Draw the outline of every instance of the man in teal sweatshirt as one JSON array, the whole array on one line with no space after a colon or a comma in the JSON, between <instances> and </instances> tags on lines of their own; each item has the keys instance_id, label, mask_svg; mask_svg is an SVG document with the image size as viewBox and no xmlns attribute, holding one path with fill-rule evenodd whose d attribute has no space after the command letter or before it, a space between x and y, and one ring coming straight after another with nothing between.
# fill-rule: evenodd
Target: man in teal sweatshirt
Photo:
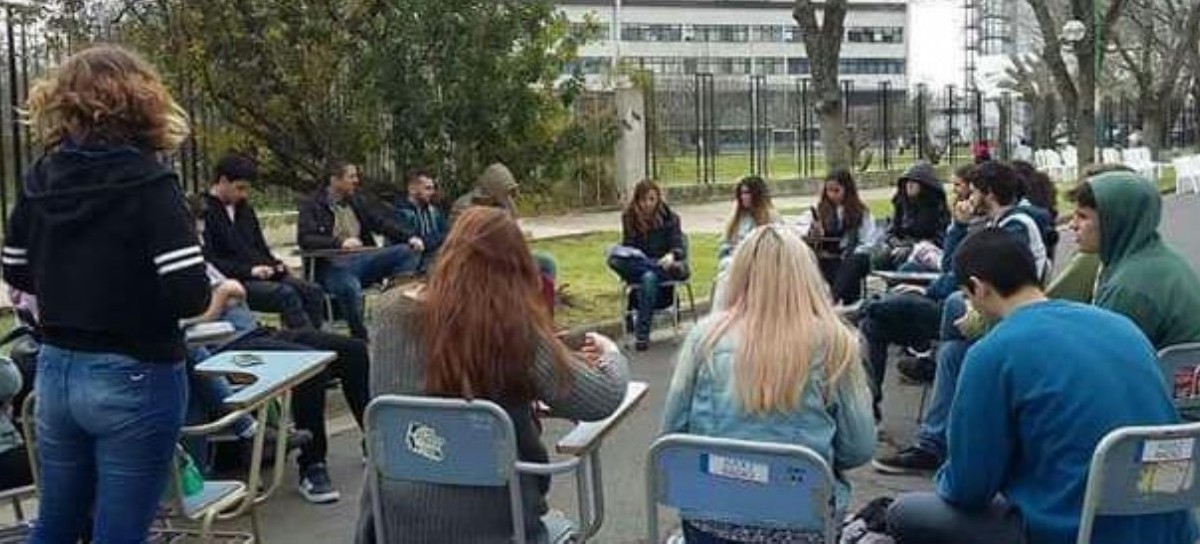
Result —
<instances>
[{"instance_id":1,"label":"man in teal sweatshirt","mask_svg":"<svg viewBox=\"0 0 1200 544\"><path fill-rule=\"evenodd\" d=\"M1125 426L1174 424L1179 420L1158 370L1155 350L1131 320L1102 309L1073 302L1048 300L1042 291L1032 256L1027 248L997 229L986 229L965 240L954 257L954 274L974 307L999 323L969 350L961 372L949 420L947 458L936 477L935 494L905 494L889 509L888 526L899 544L990 543L1070 544L1076 540L1091 457L1099 441L1112 430ZM1198 533L1187 510L1167 514L1098 518L1093 544L1191 544Z\"/></svg>"},{"instance_id":2,"label":"man in teal sweatshirt","mask_svg":"<svg viewBox=\"0 0 1200 544\"><path fill-rule=\"evenodd\" d=\"M1157 231L1161 216L1162 201L1158 190L1142 177L1130 172L1109 172L1092 177L1071 193L1078 206L1070 224L1077 236L1080 252L1099 253L1101 269L1094 296L1095 305L1124 315L1134 321L1158 351L1172 345L1200 341L1200 280L1185 260L1162 241Z\"/></svg>"}]
</instances>

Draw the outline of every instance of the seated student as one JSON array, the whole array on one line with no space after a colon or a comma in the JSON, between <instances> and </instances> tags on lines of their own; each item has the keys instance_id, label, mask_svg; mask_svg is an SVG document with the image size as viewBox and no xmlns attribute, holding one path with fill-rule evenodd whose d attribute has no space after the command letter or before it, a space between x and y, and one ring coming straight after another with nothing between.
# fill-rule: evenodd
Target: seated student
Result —
<instances>
[{"instance_id":1,"label":"seated student","mask_svg":"<svg viewBox=\"0 0 1200 544\"><path fill-rule=\"evenodd\" d=\"M549 455L540 440L540 426L533 401L544 401L556 416L590 422L610 416L627 393L628 364L615 343L599 335L589 335L580 354L572 354L556 336L551 318L540 297L538 271L517 223L501 210L474 206L456 219L424 288L410 291L396 289L384 294L373 330L372 357L378 362L371 371L371 395L401 394L490 400L504 407L515 425L519 461L545 462ZM513 530L507 489L494 487L447 486L383 481L380 486L382 521L389 533L387 544L440 542L511 543ZM546 536L540 519L547 511L548 478L522 474L524 522L530 543ZM355 542L362 544L377 542L370 487L365 485Z\"/></svg>"},{"instance_id":2,"label":"seated student","mask_svg":"<svg viewBox=\"0 0 1200 544\"><path fill-rule=\"evenodd\" d=\"M726 224L723 238L718 250L719 267L724 268L736 247L749 233L757 227L779 221L779 217L772 203L767 184L760 176L749 176L742 179L735 188L735 209Z\"/></svg>"},{"instance_id":3,"label":"seated student","mask_svg":"<svg viewBox=\"0 0 1200 544\"><path fill-rule=\"evenodd\" d=\"M894 455L876 460L873 464L877 470L887 473L901 473L936 470L943 458L946 440L946 422L965 354L973 340L966 337L956 324L968 311L962 293L953 293L944 300L941 311L933 395L928 405L914 444ZM1021 200L1021 180L1007 164L990 161L978 165L972 172L969 179L975 198L987 211L990 226L996 227L1026 247L1034 258L1039 278L1045 278L1050 268L1041 234L1046 227L1046 216L1037 209L1017 205ZM947 252L953 254L956 250L967 226L956 222L947 236ZM946 275L953 277L952 271Z\"/></svg>"},{"instance_id":4,"label":"seated student","mask_svg":"<svg viewBox=\"0 0 1200 544\"><path fill-rule=\"evenodd\" d=\"M507 212L514 219L518 218L515 200L519 186L512 172L503 163L492 163L480 175L473 190L457 199L452 206L451 216L452 220L471 207L478 206L498 208ZM541 278L543 296L552 313L558 302L566 296L566 284L557 285L557 264L553 257L546 252L532 251L533 256L538 266Z\"/></svg>"},{"instance_id":5,"label":"seated student","mask_svg":"<svg viewBox=\"0 0 1200 544\"><path fill-rule=\"evenodd\" d=\"M369 364L368 349L364 341L335 334L312 330L288 330L275 332L260 326L253 314L242 301L231 299L215 320L232 323L238 333L235 339L213 349L214 354L226 351L334 351L338 358L322 373L304 382L294 390L291 407L297 431L304 433L296 437L289 436L289 444L300 444L298 490L307 501L318 504L336 502L341 497L330 480L326 464L327 436L325 421L326 390L332 377L338 378L352 414L361 429L362 415L367 403ZM224 280L214 268L209 271L223 285L236 280Z\"/></svg>"},{"instance_id":6,"label":"seated student","mask_svg":"<svg viewBox=\"0 0 1200 544\"><path fill-rule=\"evenodd\" d=\"M1048 175L1044 172L1037 170L1035 166L1027 162L1021 161L1010 161L1010 165L1015 170L1022 182L1022 205L1034 207L1045 211L1048 215L1048 224L1051 228L1045 229L1043 233L1048 257L1053 261L1056 256L1056 250L1059 239L1059 234L1056 227L1059 219L1057 187Z\"/></svg>"},{"instance_id":7,"label":"seated student","mask_svg":"<svg viewBox=\"0 0 1200 544\"><path fill-rule=\"evenodd\" d=\"M348 255L318 260L316 272L318 279L328 292L336 297L353 337L363 340L367 339L362 296L363 288L395 276L416 270L418 250L423 247L421 240L400 226L391 218L378 213L358 195L359 175L357 165L333 160L327 169L327 183L308 199L301 202L297 228L298 244L302 250L343 249L351 250L376 246L375 233L392 240L407 240L407 244L391 246L357 255Z\"/></svg>"},{"instance_id":8,"label":"seated student","mask_svg":"<svg viewBox=\"0 0 1200 544\"><path fill-rule=\"evenodd\" d=\"M851 489L844 472L869 461L875 446L875 428L871 414L869 386L860 360L857 334L835 314L809 247L787 228L767 225L754 230L736 251L723 296L716 310L692 329L679 353L664 412L663 433L686 433L718 437L801 445L811 448L828 461L838 479L835 495L839 520L849 504ZM761 527L741 526L709 520L683 518L687 543L778 542L807 542L813 536Z\"/></svg>"},{"instance_id":9,"label":"seated student","mask_svg":"<svg viewBox=\"0 0 1200 544\"><path fill-rule=\"evenodd\" d=\"M1100 269L1100 258L1095 252L1085 251L1078 249L1048 285L1047 294L1050 298L1089 303L1093 302ZM1086 167L1081 172L1080 179L1085 180L1106 172L1116 172L1135 173L1133 169L1121 164L1094 164Z\"/></svg>"},{"instance_id":10,"label":"seated student","mask_svg":"<svg viewBox=\"0 0 1200 544\"><path fill-rule=\"evenodd\" d=\"M254 310L281 314L282 324L288 328L320 328L324 319L324 294L320 287L291 274L286 265L272 254L265 240L255 211L247 199L249 187L257 178L257 164L247 157L231 153L221 158L215 169L215 178L206 197L204 248L205 258L219 269L224 275L237 280L245 287L248 305Z\"/></svg>"},{"instance_id":11,"label":"seated student","mask_svg":"<svg viewBox=\"0 0 1200 544\"><path fill-rule=\"evenodd\" d=\"M853 304L862 297L862 281L870 271L870 252L875 236L875 225L869 210L859 197L855 181L851 173L845 169L837 169L827 175L818 205L812 210L813 216L808 236L816 244L822 276L830 286L836 303Z\"/></svg>"},{"instance_id":12,"label":"seated student","mask_svg":"<svg viewBox=\"0 0 1200 544\"><path fill-rule=\"evenodd\" d=\"M877 267L881 269L895 269L907 262L916 244L920 242L928 242L942 248L945 231L950 218L945 192L931 165L924 161L913 164L897 181L897 192L892 200L894 213L885 246L885 252L878 260Z\"/></svg>"},{"instance_id":13,"label":"seated student","mask_svg":"<svg viewBox=\"0 0 1200 544\"><path fill-rule=\"evenodd\" d=\"M444 238L448 229L447 215L435 204L436 186L431 174L421 169L408 173L406 180L408 196L398 199L395 205L397 220L404 230L414 233L414 237L420 240L420 260L417 271L422 273L426 272L431 265Z\"/></svg>"},{"instance_id":14,"label":"seated student","mask_svg":"<svg viewBox=\"0 0 1200 544\"><path fill-rule=\"evenodd\" d=\"M1156 349L1200 340L1200 280L1187 262L1162 241L1157 229L1161 219L1162 199L1155 186L1137 174L1119 171L1099 174L1079 185L1069 196L1078 204L1071 223L1081 252L1098 254L1101 266L1095 290L1094 302L1097 306L1125 315L1139 327Z\"/></svg>"},{"instance_id":15,"label":"seated student","mask_svg":"<svg viewBox=\"0 0 1200 544\"><path fill-rule=\"evenodd\" d=\"M651 180L643 180L637 184L622 216L622 243L610 252L607 264L627 283L639 287L631 296L630 305L637 307L633 327L636 339L636 350L641 351L648 349L653 313L658 303L671 295L660 291L659 284L664 281L686 279L690 274L687 265L687 254L679 216L672 211L663 200L660 188Z\"/></svg>"},{"instance_id":16,"label":"seated student","mask_svg":"<svg viewBox=\"0 0 1200 544\"><path fill-rule=\"evenodd\" d=\"M1095 447L1107 433L1122 426L1175 424L1178 418L1158 369L1154 348L1129 320L1110 312L1072 302L1046 300L1029 247L994 227L964 240L954 259L954 274L975 309L1001 322L968 352L951 410L947 460L936 476L935 493L904 494L890 507L887 527L899 544L1003 543L1066 544L1075 542L1090 463ZM1098 518L1093 543L1192 543L1198 534L1187 510L1168 514L1141 516L1103 516ZM1049 342L1047 331L1055 331Z\"/></svg>"},{"instance_id":17,"label":"seated student","mask_svg":"<svg viewBox=\"0 0 1200 544\"><path fill-rule=\"evenodd\" d=\"M29 485L33 483L28 456L20 430L14 425L13 410L20 410L20 406L14 406L13 400L22 389L22 375L12 360L6 357L0 357L0 492Z\"/></svg>"}]
</instances>

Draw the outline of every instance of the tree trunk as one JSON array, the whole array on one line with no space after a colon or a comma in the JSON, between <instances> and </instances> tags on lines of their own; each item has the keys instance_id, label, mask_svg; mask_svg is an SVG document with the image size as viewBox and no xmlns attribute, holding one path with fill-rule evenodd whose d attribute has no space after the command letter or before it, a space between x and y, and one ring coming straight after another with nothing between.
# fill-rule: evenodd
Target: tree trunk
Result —
<instances>
[{"instance_id":1,"label":"tree trunk","mask_svg":"<svg viewBox=\"0 0 1200 544\"><path fill-rule=\"evenodd\" d=\"M1088 165L1096 162L1096 85L1096 59L1093 40L1086 39L1075 47L1078 64L1078 94L1076 106L1076 125L1078 161L1080 165Z\"/></svg>"},{"instance_id":2,"label":"tree trunk","mask_svg":"<svg viewBox=\"0 0 1200 544\"><path fill-rule=\"evenodd\" d=\"M815 110L821 121L821 138L827 165L830 170L841 168L852 169L850 145L842 114L842 98L839 79L839 62L841 45L844 38L844 22L847 11L848 0L827 0L821 4L822 20L819 24L816 16L817 6L812 0L797 0L792 14L803 33L806 50L811 66L813 87L817 100Z\"/></svg>"},{"instance_id":3,"label":"tree trunk","mask_svg":"<svg viewBox=\"0 0 1200 544\"><path fill-rule=\"evenodd\" d=\"M1152 156L1157 157L1163 145L1164 104L1153 99L1139 101L1139 111L1142 121L1142 144L1151 150Z\"/></svg>"}]
</instances>

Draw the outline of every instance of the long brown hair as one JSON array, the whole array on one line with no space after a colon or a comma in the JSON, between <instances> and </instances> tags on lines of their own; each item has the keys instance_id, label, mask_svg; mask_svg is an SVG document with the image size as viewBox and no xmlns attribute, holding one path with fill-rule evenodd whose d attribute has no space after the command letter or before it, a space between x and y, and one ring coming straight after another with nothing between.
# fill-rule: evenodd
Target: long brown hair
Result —
<instances>
[{"instance_id":1,"label":"long brown hair","mask_svg":"<svg viewBox=\"0 0 1200 544\"><path fill-rule=\"evenodd\" d=\"M53 148L71 138L81 144L132 145L146 151L167 151L175 149L186 139L189 131L187 115L171 96L155 69L135 53L114 45L96 45L72 55L49 75L35 83L29 93L24 115L47 148Z\"/></svg>"},{"instance_id":2,"label":"long brown hair","mask_svg":"<svg viewBox=\"0 0 1200 544\"><path fill-rule=\"evenodd\" d=\"M632 225L637 235L646 235L649 231L662 227L664 205L663 194L659 186L653 180L645 179L636 184L631 199L628 203L624 212L625 217ZM658 205L648 215L641 210L640 203L645 196L652 191L658 195Z\"/></svg>"},{"instance_id":3,"label":"long brown hair","mask_svg":"<svg viewBox=\"0 0 1200 544\"><path fill-rule=\"evenodd\" d=\"M742 179L734 188L734 196L735 210L725 226L725 241L735 241L740 221L744 214L750 214L754 221L756 227L767 224L775 220L776 213L769 193L769 189L764 179L758 176L749 176ZM744 187L751 194L751 205L749 209L742 207L741 192Z\"/></svg>"},{"instance_id":4,"label":"long brown hair","mask_svg":"<svg viewBox=\"0 0 1200 544\"><path fill-rule=\"evenodd\" d=\"M844 230L848 232L856 230L861 226L868 209L859 196L855 181L852 174L847 169L837 169L826 175L825 182L836 182L843 189L843 198L842 202ZM818 215L822 221L836 213L836 205L828 199L823 187L818 205Z\"/></svg>"},{"instance_id":5,"label":"long brown hair","mask_svg":"<svg viewBox=\"0 0 1200 544\"><path fill-rule=\"evenodd\" d=\"M486 207L471 207L454 222L431 273L424 300L417 315L417 331L426 344L425 391L435 395L517 402L533 400L536 396L532 368L540 344L549 346L560 378L566 376L567 349L555 338L553 324L542 295L539 272L519 227L504 210Z\"/></svg>"}]
</instances>

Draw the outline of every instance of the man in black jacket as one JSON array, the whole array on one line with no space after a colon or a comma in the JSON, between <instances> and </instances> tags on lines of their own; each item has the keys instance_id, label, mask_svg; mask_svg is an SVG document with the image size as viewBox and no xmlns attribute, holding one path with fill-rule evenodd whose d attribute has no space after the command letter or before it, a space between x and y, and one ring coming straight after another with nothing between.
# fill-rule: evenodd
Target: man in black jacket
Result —
<instances>
[{"instance_id":1,"label":"man in black jacket","mask_svg":"<svg viewBox=\"0 0 1200 544\"><path fill-rule=\"evenodd\" d=\"M297 234L301 250L345 250L346 254L317 260L317 277L327 291L338 299L353 336L366 341L367 332L363 316L362 288L397 275L413 272L417 267L419 253L425 249L420 239L402 227L392 218L369 205L357 192L359 177L358 166L340 161L332 161L326 171L328 183L300 204ZM404 240L408 243L377 248L375 238L378 234L389 240Z\"/></svg>"},{"instance_id":2,"label":"man in black jacket","mask_svg":"<svg viewBox=\"0 0 1200 544\"><path fill-rule=\"evenodd\" d=\"M266 242L254 209L247 200L248 187L257 177L257 166L251 158L231 153L224 156L216 165L215 178L205 199L206 207L203 217L205 227L203 240L205 257L224 275L237 280L243 284L247 293L247 303L252 310L281 314L283 326L290 329L320 329L324 316L323 293L319 286L292 275L285 264L272 254Z\"/></svg>"}]
</instances>

